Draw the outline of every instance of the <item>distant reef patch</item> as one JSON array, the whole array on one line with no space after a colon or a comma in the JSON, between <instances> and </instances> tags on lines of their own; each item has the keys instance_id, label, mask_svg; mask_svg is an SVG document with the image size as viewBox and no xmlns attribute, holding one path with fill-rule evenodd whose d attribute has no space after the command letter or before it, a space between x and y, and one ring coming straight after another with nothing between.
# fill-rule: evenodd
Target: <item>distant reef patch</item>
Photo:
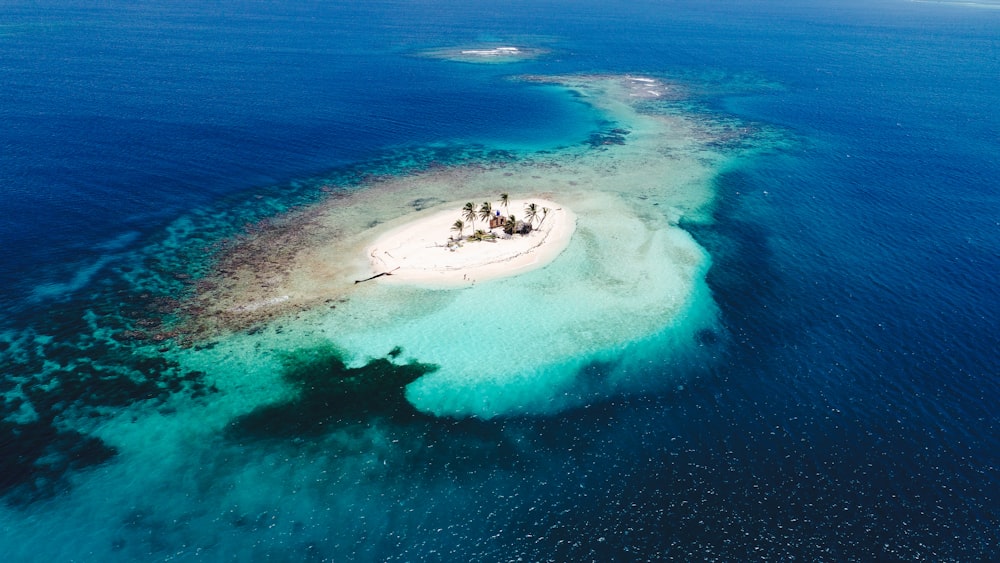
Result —
<instances>
[{"instance_id":1,"label":"distant reef patch","mask_svg":"<svg viewBox=\"0 0 1000 563\"><path fill-rule=\"evenodd\" d=\"M551 52L549 49L537 47L529 47L511 44L480 44L454 47L437 48L420 52L419 56L458 62L484 64L506 64L535 59Z\"/></svg>"}]
</instances>

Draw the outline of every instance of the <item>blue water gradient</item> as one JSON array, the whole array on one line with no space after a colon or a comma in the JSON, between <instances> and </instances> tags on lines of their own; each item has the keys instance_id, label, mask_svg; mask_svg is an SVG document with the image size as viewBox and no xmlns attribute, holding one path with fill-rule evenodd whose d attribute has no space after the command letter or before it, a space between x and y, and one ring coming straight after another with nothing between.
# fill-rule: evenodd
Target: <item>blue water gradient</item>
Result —
<instances>
[{"instance_id":1,"label":"blue water gradient","mask_svg":"<svg viewBox=\"0 0 1000 563\"><path fill-rule=\"evenodd\" d=\"M874 560L997 560L1000 523L1000 289L1000 169L996 77L1000 75L1000 11L952 3L903 2L528 2L385 2L181 3L9 2L0 15L0 354L3 384L1 551L11 560L313 559L352 560ZM211 378L108 336L131 330L135 310L170 312L187 276L197 273L206 248L255 220L320 196L323 186L375 170L398 170L496 148L527 151L581 143L601 123L585 106L545 88L508 80L509 75L646 71L678 80L692 91L689 112L733 118L779 132L784 142L748 153L714 181L718 195L713 224L684 225L713 257L708 280L726 331L711 369L666 391L601 402L550 417L488 421L435 419L382 403L345 430L322 436L237 438L209 411L201 428L178 428L181 416L214 394ZM540 59L507 65L473 65L420 58L421 50L483 41L533 42L553 51ZM117 451L96 440L104 431L142 447Z\"/></svg>"}]
</instances>

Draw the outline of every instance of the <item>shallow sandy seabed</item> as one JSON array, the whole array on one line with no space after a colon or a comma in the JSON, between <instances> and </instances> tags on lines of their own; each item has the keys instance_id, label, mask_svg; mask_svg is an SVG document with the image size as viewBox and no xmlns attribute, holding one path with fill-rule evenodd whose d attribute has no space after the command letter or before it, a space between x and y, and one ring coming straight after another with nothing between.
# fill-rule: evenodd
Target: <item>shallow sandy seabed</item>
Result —
<instances>
[{"instance_id":1,"label":"shallow sandy seabed","mask_svg":"<svg viewBox=\"0 0 1000 563\"><path fill-rule=\"evenodd\" d=\"M404 176L379 178L358 189L335 193L317 205L277 218L227 254L189 305L195 338L231 334L218 342L220 349L246 347L240 339L262 339L274 350L319 341L333 342L358 364L400 346L406 359L437 364L439 369L408 386L407 397L419 409L440 415L493 417L501 414L548 413L617 393L671 385L661 374L703 363L698 335L714 329L716 310L704 279L711 259L677 222L702 222L710 220L713 179L727 159L712 145L719 137L708 122L649 108L648 104L679 95L679 87L649 76L526 77L526 81L560 84L590 104L615 125L607 143L587 143L551 154L536 154L519 160L436 167ZM358 284L381 270L373 265L381 236L394 236L428 215L448 226L461 216L459 201L496 201L502 192L552 208L565 207L566 217L551 216L549 229L576 226L535 269L500 279L488 274L447 287L429 282L418 288L388 276ZM432 244L445 244L452 233L444 225L441 232L424 234ZM256 335L231 332L257 325ZM474 249L462 247L454 253L437 247L446 257ZM465 243L499 246L512 241Z\"/></svg>"}]
</instances>

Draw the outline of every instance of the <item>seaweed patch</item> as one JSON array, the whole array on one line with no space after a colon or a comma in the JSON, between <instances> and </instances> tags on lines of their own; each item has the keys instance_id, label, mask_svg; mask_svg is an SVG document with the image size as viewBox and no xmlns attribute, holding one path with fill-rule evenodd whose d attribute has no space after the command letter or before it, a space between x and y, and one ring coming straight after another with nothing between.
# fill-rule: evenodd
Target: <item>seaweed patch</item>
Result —
<instances>
[{"instance_id":1,"label":"seaweed patch","mask_svg":"<svg viewBox=\"0 0 1000 563\"><path fill-rule=\"evenodd\" d=\"M284 369L283 378L297 390L292 398L283 402L263 406L233 420L229 432L231 438L283 438L321 435L340 427L363 423L374 416L401 422L427 417L412 407L404 395L406 385L426 374L437 370L436 366L414 362L399 364L392 361L401 351L394 348L386 358L377 358L360 367L353 368L346 365L340 352L330 345L289 352L283 359Z\"/></svg>"}]
</instances>

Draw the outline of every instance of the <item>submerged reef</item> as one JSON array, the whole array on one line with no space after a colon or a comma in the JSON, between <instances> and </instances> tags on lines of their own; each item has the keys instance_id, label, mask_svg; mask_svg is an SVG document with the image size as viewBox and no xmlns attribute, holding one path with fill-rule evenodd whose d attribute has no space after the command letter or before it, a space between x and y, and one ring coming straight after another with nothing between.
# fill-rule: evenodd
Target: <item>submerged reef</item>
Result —
<instances>
[{"instance_id":1,"label":"submerged reef","mask_svg":"<svg viewBox=\"0 0 1000 563\"><path fill-rule=\"evenodd\" d=\"M152 406L163 405L172 397L182 395L193 398L203 397L216 390L206 382L204 372L183 369L177 362L163 358L147 348L115 342L103 343L86 334L78 334L76 340L68 339L65 332L55 331L63 337L59 340L37 333L6 345L0 355L0 371L3 375L3 399L0 403L0 441L6 454L0 461L0 495L9 503L22 504L57 494L68 486L64 480L71 472L106 462L117 454L117 449L90 432L97 422L124 409L142 403Z\"/></svg>"},{"instance_id":2,"label":"submerged reef","mask_svg":"<svg viewBox=\"0 0 1000 563\"><path fill-rule=\"evenodd\" d=\"M69 487L69 477L75 472L110 461L119 454L119 447L108 442L98 429L108 421L139 408L170 413L173 401L180 397L201 402L218 391L204 371L187 368L167 354L176 335L168 326L180 301L165 293L155 294L113 274L96 280L86 294L63 296L63 301L44 305L44 314L33 314L24 319L20 330L0 330L0 443L6 453L0 461L0 497L9 504L22 505L59 494ZM132 267L120 267L120 273L131 274Z\"/></svg>"},{"instance_id":3,"label":"submerged reef","mask_svg":"<svg viewBox=\"0 0 1000 563\"><path fill-rule=\"evenodd\" d=\"M73 430L59 429L52 419L41 419L22 423L0 420L0 445L5 453L0 459L0 494L7 503L14 505L24 505L39 499L54 496L69 486L63 480L70 472L106 462L117 454L117 450L109 446L99 439Z\"/></svg>"},{"instance_id":4,"label":"submerged reef","mask_svg":"<svg viewBox=\"0 0 1000 563\"><path fill-rule=\"evenodd\" d=\"M229 429L229 436L235 439L256 438L290 438L324 434L339 427L364 423L374 417L382 417L395 421L405 421L422 416L404 399L405 386L425 374L434 371L437 367L414 362L397 365L393 360L401 353L397 348L387 357L374 359L357 368L348 367L341 352L330 345L283 353L283 379L294 388L293 396L282 402L262 406L234 420Z\"/></svg>"}]
</instances>

